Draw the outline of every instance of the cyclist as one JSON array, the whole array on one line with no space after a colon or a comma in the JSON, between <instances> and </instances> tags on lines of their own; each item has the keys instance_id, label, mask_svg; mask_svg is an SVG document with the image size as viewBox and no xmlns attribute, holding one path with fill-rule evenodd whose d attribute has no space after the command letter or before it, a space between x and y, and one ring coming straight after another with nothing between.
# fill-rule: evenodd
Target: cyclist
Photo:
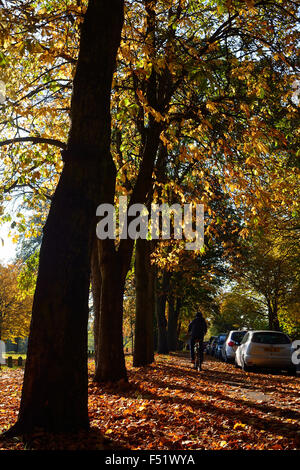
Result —
<instances>
[{"instance_id":1,"label":"cyclist","mask_svg":"<svg viewBox=\"0 0 300 470\"><path fill-rule=\"evenodd\" d=\"M203 317L201 312L197 312L195 317L190 323L188 329L188 331L190 335L190 355L191 361L194 365L195 357L194 347L196 341L199 341L200 345L200 350L203 355L203 340L205 335L207 331L207 325L205 320Z\"/></svg>"}]
</instances>

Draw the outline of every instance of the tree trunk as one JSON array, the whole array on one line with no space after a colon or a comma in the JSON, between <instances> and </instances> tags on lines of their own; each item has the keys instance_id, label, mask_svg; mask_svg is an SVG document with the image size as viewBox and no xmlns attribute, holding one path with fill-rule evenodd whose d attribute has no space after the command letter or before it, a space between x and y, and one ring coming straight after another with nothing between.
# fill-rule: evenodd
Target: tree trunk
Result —
<instances>
[{"instance_id":1,"label":"tree trunk","mask_svg":"<svg viewBox=\"0 0 300 470\"><path fill-rule=\"evenodd\" d=\"M176 304L177 324L177 340L179 343L179 338L181 330L181 326L182 322L179 320L182 303L182 298L178 296Z\"/></svg>"},{"instance_id":2,"label":"tree trunk","mask_svg":"<svg viewBox=\"0 0 300 470\"><path fill-rule=\"evenodd\" d=\"M174 297L171 293L169 296L168 303L168 324L167 322L168 327L167 331L168 339L168 347L169 351L176 351L177 349L177 322L175 314L175 301Z\"/></svg>"},{"instance_id":3,"label":"tree trunk","mask_svg":"<svg viewBox=\"0 0 300 470\"><path fill-rule=\"evenodd\" d=\"M154 338L154 351L157 351L158 349L158 334L157 315L157 298L155 286L156 286L156 281L154 278L154 309L155 307L154 316L154 330L153 334Z\"/></svg>"},{"instance_id":4,"label":"tree trunk","mask_svg":"<svg viewBox=\"0 0 300 470\"><path fill-rule=\"evenodd\" d=\"M127 375L123 347L123 335L122 331L123 311L123 298L126 276L130 266L134 245L134 241L128 237L121 240L118 248L115 247L114 240L99 240L100 254L100 267L102 279L101 302L99 337L98 366L95 375L95 381L99 382L108 381L117 381L123 379L127 379ZM155 158L159 144L159 139L161 128L159 124L149 118L149 126L147 138L142 149L142 163L138 177L130 199L130 205L137 203L144 203L148 192L150 191L152 183L152 175ZM133 217L128 217L128 225L130 221ZM113 193L111 196L113 202Z\"/></svg>"},{"instance_id":5,"label":"tree trunk","mask_svg":"<svg viewBox=\"0 0 300 470\"><path fill-rule=\"evenodd\" d=\"M48 431L70 431L89 428L87 401L87 327L91 253L96 225L96 208L104 199L104 182L113 178L114 169L110 151L110 90L123 19L123 4L121 0L105 0L101 2L90 0L82 29L79 58L74 79L71 112L72 122L66 150L63 156L65 164L51 206L44 232L40 255L40 263L34 300L23 389L18 421L6 435L29 433L38 427Z\"/></svg>"},{"instance_id":6,"label":"tree trunk","mask_svg":"<svg viewBox=\"0 0 300 470\"><path fill-rule=\"evenodd\" d=\"M165 354L169 352L168 344L167 325L166 315L165 314L167 297L167 293L169 282L169 273L163 272L162 286L160 287L158 282L156 288L156 300L157 304L156 309L157 318L158 336L158 353Z\"/></svg>"},{"instance_id":7,"label":"tree trunk","mask_svg":"<svg viewBox=\"0 0 300 470\"><path fill-rule=\"evenodd\" d=\"M127 375L123 347L123 335L122 331L123 313L123 298L126 276L130 266L135 241L128 237L121 240L118 248L115 247L114 240L103 240L99 241L100 253L100 267L102 279L101 302L99 337L98 366L95 375L95 381L100 382L106 382L117 381L123 379L127 379ZM137 180L130 199L130 205L137 203L144 203L152 185L152 174L156 155L159 144L159 138L162 126L150 117L147 132L147 137L141 150L142 162ZM128 225L134 217L128 217ZM113 202L113 194L111 194L111 199Z\"/></svg>"},{"instance_id":8,"label":"tree trunk","mask_svg":"<svg viewBox=\"0 0 300 470\"><path fill-rule=\"evenodd\" d=\"M152 363L154 359L154 339L153 335L154 321L154 279L153 268L150 261L151 249L151 244L149 241L141 239L137 239L136 244L136 264L135 268L136 280L136 311L135 334L133 365L138 367L147 365Z\"/></svg>"},{"instance_id":9,"label":"tree trunk","mask_svg":"<svg viewBox=\"0 0 300 470\"><path fill-rule=\"evenodd\" d=\"M99 349L99 368L94 376L96 381L115 381L126 377L126 370L124 364L124 354L122 344L122 328L123 308L121 296L123 294L126 275L130 266L135 241L128 237L120 240L118 248L106 241L100 243L102 247L100 257L102 284L105 276L107 283L102 285L101 301L100 326L99 332L101 345ZM158 149L161 141L160 136L164 126L162 122L158 122L150 112L148 118L143 125L141 130L140 159L140 167L130 199L129 206L138 203L145 204L152 188L152 178ZM152 67L151 73L145 82L145 97L149 106L164 114L174 90L170 81L170 75L166 67L163 74L157 73L156 67ZM146 20L145 40L148 45L149 61L154 63L156 56L156 18L155 3L150 0L145 0ZM101 261L102 256L106 256L110 261ZM140 103L142 116L145 108ZM134 217L128 216L128 225ZM111 347L115 348L113 353Z\"/></svg>"},{"instance_id":10,"label":"tree trunk","mask_svg":"<svg viewBox=\"0 0 300 470\"><path fill-rule=\"evenodd\" d=\"M175 299L173 295L169 295L169 304L168 327L168 346L170 351L177 351L178 349L178 321L180 310L180 299L177 299L176 303L175 304Z\"/></svg>"},{"instance_id":11,"label":"tree trunk","mask_svg":"<svg viewBox=\"0 0 300 470\"><path fill-rule=\"evenodd\" d=\"M98 351L99 341L99 337L98 330L99 332L100 313L101 291L101 274L100 270L97 240L95 239L94 241L91 260L91 282L93 302L94 324L94 346L95 366L97 369Z\"/></svg>"},{"instance_id":12,"label":"tree trunk","mask_svg":"<svg viewBox=\"0 0 300 470\"><path fill-rule=\"evenodd\" d=\"M276 331L280 331L280 326L278 316L278 310L277 305L276 303L274 307L270 299L267 299L268 313L268 317L269 329L272 330Z\"/></svg>"},{"instance_id":13,"label":"tree trunk","mask_svg":"<svg viewBox=\"0 0 300 470\"><path fill-rule=\"evenodd\" d=\"M92 234L91 221L95 219L95 207L87 197L85 188L96 189L95 184L91 185L92 175L98 172L89 165L91 171L85 171L77 164L68 163L65 167L51 207L50 213L44 231L44 235L40 255L40 265L33 307L25 373L19 419L19 424L27 431L36 427L51 431L75 429L88 427L87 400L87 333L90 255Z\"/></svg>"},{"instance_id":14,"label":"tree trunk","mask_svg":"<svg viewBox=\"0 0 300 470\"><path fill-rule=\"evenodd\" d=\"M98 382L118 381L122 379L127 380L127 376L123 346L123 333L122 329L123 323L123 298L125 286L125 280L126 274L122 268L118 254L115 250L113 240L104 240L99 242L100 252L100 265L102 281L101 292L100 321L99 320L98 341L97 366L94 379Z\"/></svg>"}]
</instances>

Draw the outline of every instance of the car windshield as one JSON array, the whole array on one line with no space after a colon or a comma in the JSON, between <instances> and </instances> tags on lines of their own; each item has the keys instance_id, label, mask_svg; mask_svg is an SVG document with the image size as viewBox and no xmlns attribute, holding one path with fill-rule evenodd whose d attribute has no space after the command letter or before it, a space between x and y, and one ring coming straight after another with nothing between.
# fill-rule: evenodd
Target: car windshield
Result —
<instances>
[{"instance_id":1,"label":"car windshield","mask_svg":"<svg viewBox=\"0 0 300 470\"><path fill-rule=\"evenodd\" d=\"M291 342L289 338L285 335L281 333L271 332L257 332L259 333L254 333L252 338L252 342L256 343L269 344L290 344Z\"/></svg>"},{"instance_id":2,"label":"car windshield","mask_svg":"<svg viewBox=\"0 0 300 470\"><path fill-rule=\"evenodd\" d=\"M246 333L246 331L237 331L239 332L234 332L232 333L231 338L232 340L237 342L241 342L242 339Z\"/></svg>"},{"instance_id":3,"label":"car windshield","mask_svg":"<svg viewBox=\"0 0 300 470\"><path fill-rule=\"evenodd\" d=\"M222 336L218 337L218 344L221 344L225 342L226 336L225 334L224 336Z\"/></svg>"}]
</instances>

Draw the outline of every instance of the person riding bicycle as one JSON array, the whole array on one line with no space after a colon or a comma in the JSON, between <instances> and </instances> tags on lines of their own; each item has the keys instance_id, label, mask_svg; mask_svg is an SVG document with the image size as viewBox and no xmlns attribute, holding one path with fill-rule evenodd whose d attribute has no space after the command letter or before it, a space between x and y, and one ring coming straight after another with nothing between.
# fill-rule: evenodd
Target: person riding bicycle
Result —
<instances>
[{"instance_id":1,"label":"person riding bicycle","mask_svg":"<svg viewBox=\"0 0 300 470\"><path fill-rule=\"evenodd\" d=\"M191 362L194 363L195 359L195 355L194 348L196 341L199 341L200 345L201 351L203 351L203 340L205 335L207 331L207 325L205 320L203 317L201 312L197 312L195 317L190 323L188 329L188 331L190 335L190 354Z\"/></svg>"}]
</instances>

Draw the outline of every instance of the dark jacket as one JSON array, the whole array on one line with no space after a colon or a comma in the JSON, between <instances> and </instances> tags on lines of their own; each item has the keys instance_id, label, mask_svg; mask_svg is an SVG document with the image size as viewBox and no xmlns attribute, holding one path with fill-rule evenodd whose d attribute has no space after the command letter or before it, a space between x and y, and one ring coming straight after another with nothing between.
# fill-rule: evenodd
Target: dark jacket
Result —
<instances>
[{"instance_id":1,"label":"dark jacket","mask_svg":"<svg viewBox=\"0 0 300 470\"><path fill-rule=\"evenodd\" d=\"M198 315L190 322L188 330L190 334L192 339L203 339L207 331L207 327L205 319L202 316Z\"/></svg>"}]
</instances>

